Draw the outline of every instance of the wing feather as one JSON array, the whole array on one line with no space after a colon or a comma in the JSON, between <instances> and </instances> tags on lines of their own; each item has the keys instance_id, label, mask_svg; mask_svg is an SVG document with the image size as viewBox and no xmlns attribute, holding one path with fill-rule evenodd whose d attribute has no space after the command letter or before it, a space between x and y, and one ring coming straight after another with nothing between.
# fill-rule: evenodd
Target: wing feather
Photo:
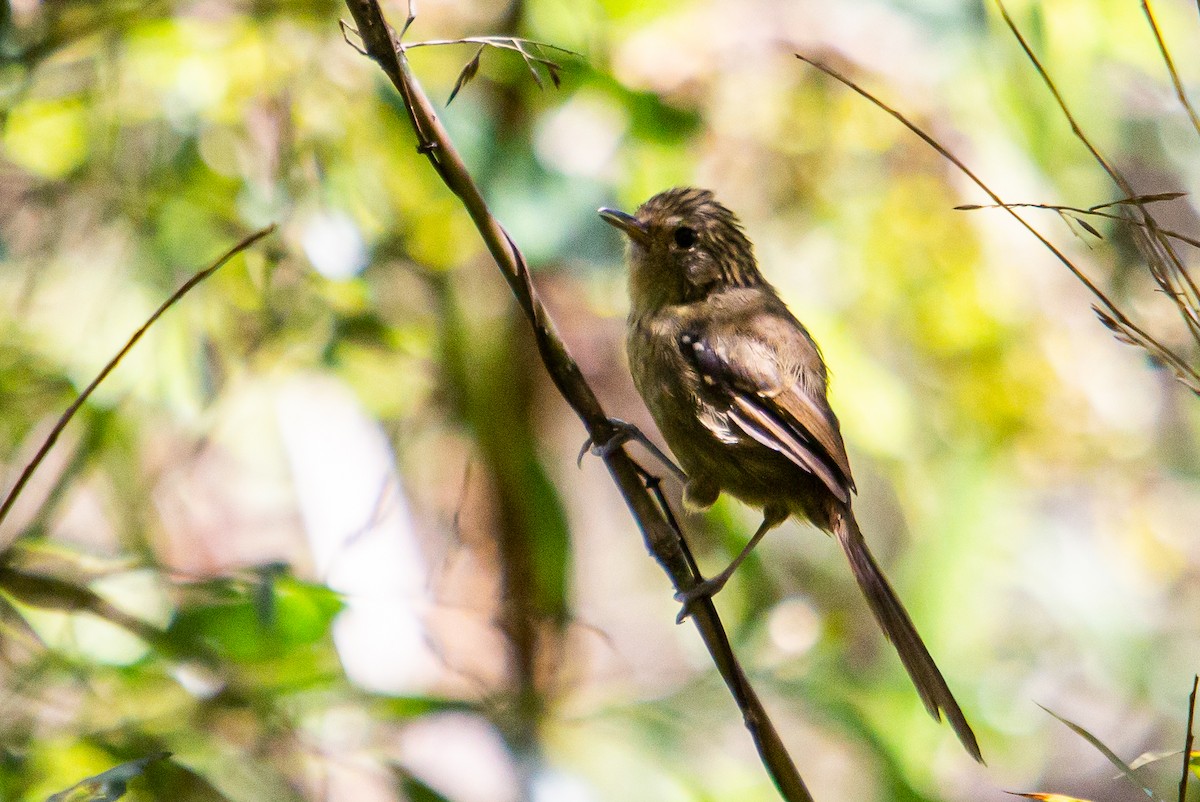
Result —
<instances>
[{"instance_id":1,"label":"wing feather","mask_svg":"<svg viewBox=\"0 0 1200 802\"><path fill-rule=\"evenodd\" d=\"M800 467L817 476L836 497L844 503L849 502L849 494L843 478L837 473L808 445L801 441L794 430L771 414L770 410L740 394L735 394L729 415L742 431L761 444L785 455Z\"/></svg>"},{"instance_id":2,"label":"wing feather","mask_svg":"<svg viewBox=\"0 0 1200 802\"><path fill-rule=\"evenodd\" d=\"M845 503L855 488L838 421L827 401L824 367L816 347L801 325L785 311L786 318L770 314L756 316L751 331L734 323L708 325L707 330L684 333L679 344L712 392L724 395L730 420L747 436L787 457L796 465L818 477L834 496Z\"/></svg>"}]
</instances>

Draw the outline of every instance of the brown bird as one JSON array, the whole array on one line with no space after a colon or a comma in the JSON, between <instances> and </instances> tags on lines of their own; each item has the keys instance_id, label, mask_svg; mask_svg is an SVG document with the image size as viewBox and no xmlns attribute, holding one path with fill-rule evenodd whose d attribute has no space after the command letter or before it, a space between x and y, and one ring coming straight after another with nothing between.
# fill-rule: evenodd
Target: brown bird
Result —
<instances>
[{"instance_id":1,"label":"brown bird","mask_svg":"<svg viewBox=\"0 0 1200 802\"><path fill-rule=\"evenodd\" d=\"M837 418L827 400L827 370L817 345L758 270L751 245L734 214L705 189L675 188L652 197L633 214L602 208L599 214L628 237L630 310L627 334L628 357L635 384L687 476L684 500L693 506L709 507L723 490L763 512L763 522L745 548L725 571L679 596L686 604L719 591L762 536L792 516L807 520L838 538L861 590L886 636L895 646L929 713L938 721L943 712L966 749L976 760L983 762L975 735L903 606L868 549L852 511L853 477Z\"/></svg>"}]
</instances>

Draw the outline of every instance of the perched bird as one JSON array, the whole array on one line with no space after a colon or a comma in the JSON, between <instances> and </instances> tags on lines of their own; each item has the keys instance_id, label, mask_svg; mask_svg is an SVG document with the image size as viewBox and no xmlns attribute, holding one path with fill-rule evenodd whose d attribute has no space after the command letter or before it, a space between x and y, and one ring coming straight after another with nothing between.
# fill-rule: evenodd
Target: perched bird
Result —
<instances>
[{"instance_id":1,"label":"perched bird","mask_svg":"<svg viewBox=\"0 0 1200 802\"><path fill-rule=\"evenodd\" d=\"M979 746L969 724L904 608L867 547L852 510L853 478L839 423L827 399L827 370L817 345L759 271L751 245L734 214L704 189L674 188L650 198L633 214L601 208L600 216L628 236L630 310L627 334L628 357L634 382L687 477L684 500L693 506L709 507L723 490L763 512L763 523L728 569L680 596L686 605L720 590L744 558L768 531L795 515L836 536L849 561L855 579L884 632L896 648L929 713L938 721L943 712L967 751L982 763Z\"/></svg>"}]
</instances>

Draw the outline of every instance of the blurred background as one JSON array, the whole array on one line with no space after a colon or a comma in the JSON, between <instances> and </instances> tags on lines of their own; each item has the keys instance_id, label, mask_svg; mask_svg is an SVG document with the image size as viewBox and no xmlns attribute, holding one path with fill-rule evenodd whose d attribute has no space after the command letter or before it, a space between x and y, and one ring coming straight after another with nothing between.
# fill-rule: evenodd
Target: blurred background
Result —
<instances>
[{"instance_id":1,"label":"blurred background","mask_svg":"<svg viewBox=\"0 0 1200 802\"><path fill-rule=\"evenodd\" d=\"M7 491L64 409L164 298L248 232L274 222L280 228L168 311L81 410L0 528L0 799L38 800L119 763L170 750L130 786L129 799L554 802L778 799L692 626L676 626L672 592L597 458L575 462L585 431L547 380L521 316L465 214L421 156L392 86L341 37L338 2L9 0L0 7L0 486ZM1076 139L991 3L956 0L640 2L422 0L408 40L513 34L559 45L561 87L537 85L517 55L491 51L442 117L498 216L524 251L563 335L610 413L655 432L623 362L624 280L620 237L594 215L598 205L632 207L669 185L706 185L742 217L764 270L823 347L860 492L855 509L872 544L978 733L989 766L974 765L946 727L932 722L858 594L836 543L794 521L770 536L717 601L738 651L817 800L1007 800L1006 791L1047 791L1112 802L1144 798L1089 745L1037 706L1079 722L1124 758L1181 749L1192 677L1200 663L1200 403L1139 350L1117 342L1093 315L1085 289L1002 210L955 211L988 199L895 120L793 57L795 51L836 64L939 138L1008 200L1088 206L1121 197ZM1013 1L1011 11L1089 133L1141 193L1196 189L1200 147L1134 0ZM1164 343L1187 350L1187 330L1150 281L1122 226L1092 219L1103 239L1036 209L1026 214ZM724 498L710 513L682 519L702 566L717 572L758 524L755 512ZM1159 0L1153 7L1185 83L1200 84L1200 20L1190 2ZM415 49L413 68L440 107L474 46ZM1158 207L1163 225L1197 236L1196 208L1188 197ZM1147 766L1146 782L1173 795L1179 758ZM405 5L384 5L396 25Z\"/></svg>"}]
</instances>

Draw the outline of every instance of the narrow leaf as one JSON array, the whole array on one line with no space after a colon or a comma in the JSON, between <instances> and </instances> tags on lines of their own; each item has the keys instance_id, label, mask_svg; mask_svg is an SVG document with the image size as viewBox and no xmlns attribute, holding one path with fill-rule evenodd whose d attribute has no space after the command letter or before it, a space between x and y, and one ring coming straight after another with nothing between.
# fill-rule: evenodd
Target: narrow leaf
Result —
<instances>
[{"instance_id":1,"label":"narrow leaf","mask_svg":"<svg viewBox=\"0 0 1200 802\"><path fill-rule=\"evenodd\" d=\"M1145 752L1129 764L1132 769L1136 770L1148 765L1159 762L1166 759L1178 756L1182 753L1178 750L1169 751Z\"/></svg>"},{"instance_id":2,"label":"narrow leaf","mask_svg":"<svg viewBox=\"0 0 1200 802\"><path fill-rule=\"evenodd\" d=\"M545 85L543 80L539 74L535 64L529 56L522 51L520 52L532 77L539 89L544 89Z\"/></svg>"},{"instance_id":3,"label":"narrow leaf","mask_svg":"<svg viewBox=\"0 0 1200 802\"><path fill-rule=\"evenodd\" d=\"M1137 345L1136 341L1118 321L1106 312L1093 304L1092 308L1094 312L1103 325L1110 330L1118 341L1128 345Z\"/></svg>"},{"instance_id":4,"label":"narrow leaf","mask_svg":"<svg viewBox=\"0 0 1200 802\"><path fill-rule=\"evenodd\" d=\"M1045 707L1038 705L1044 710L1087 741L1095 748L1132 783L1138 787L1151 799L1160 802L1165 802L1138 779L1132 768L1096 737L1080 726L1062 717Z\"/></svg>"},{"instance_id":5,"label":"narrow leaf","mask_svg":"<svg viewBox=\"0 0 1200 802\"><path fill-rule=\"evenodd\" d=\"M1169 192L1139 195L1117 201L1118 204L1141 205L1158 202L1168 201L1184 197L1189 193L1179 191Z\"/></svg>"},{"instance_id":6,"label":"narrow leaf","mask_svg":"<svg viewBox=\"0 0 1200 802\"><path fill-rule=\"evenodd\" d=\"M449 106L462 88L473 79L475 78L478 72L480 65L481 56L487 45L480 45L474 55L468 62L460 72L453 88L445 104Z\"/></svg>"},{"instance_id":7,"label":"narrow leaf","mask_svg":"<svg viewBox=\"0 0 1200 802\"><path fill-rule=\"evenodd\" d=\"M1180 191L1135 195L1091 207L1088 211L1098 211L1109 207L1123 205L1131 205L1138 206L1173 200L1186 196L1188 193Z\"/></svg>"},{"instance_id":8,"label":"narrow leaf","mask_svg":"<svg viewBox=\"0 0 1200 802\"><path fill-rule=\"evenodd\" d=\"M1071 219L1089 233L1099 239L1103 239L1102 234L1092 225L1082 218L1072 216Z\"/></svg>"}]
</instances>

